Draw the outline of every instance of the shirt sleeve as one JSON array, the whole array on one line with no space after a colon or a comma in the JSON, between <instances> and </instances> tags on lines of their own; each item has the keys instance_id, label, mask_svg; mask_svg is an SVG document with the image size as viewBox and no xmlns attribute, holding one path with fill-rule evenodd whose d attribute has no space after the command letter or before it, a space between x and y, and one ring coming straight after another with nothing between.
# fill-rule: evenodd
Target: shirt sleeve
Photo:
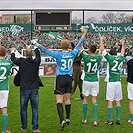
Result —
<instances>
[{"instance_id":1,"label":"shirt sleeve","mask_svg":"<svg viewBox=\"0 0 133 133\"><path fill-rule=\"evenodd\" d=\"M84 39L85 38L81 37L78 43L74 49L73 48L72 54L74 54L76 56L80 50L81 47L84 41Z\"/></svg>"},{"instance_id":2,"label":"shirt sleeve","mask_svg":"<svg viewBox=\"0 0 133 133\"><path fill-rule=\"evenodd\" d=\"M21 63L20 59L19 59L15 57L15 53L11 53L11 61L15 64L19 66L20 62Z\"/></svg>"},{"instance_id":3,"label":"shirt sleeve","mask_svg":"<svg viewBox=\"0 0 133 133\"><path fill-rule=\"evenodd\" d=\"M107 51L105 49L102 53L103 56L107 55Z\"/></svg>"},{"instance_id":4,"label":"shirt sleeve","mask_svg":"<svg viewBox=\"0 0 133 133\"><path fill-rule=\"evenodd\" d=\"M44 47L42 44L39 44L38 48L44 53L46 53L46 54L55 58L57 58L59 54L59 52L53 51Z\"/></svg>"},{"instance_id":5,"label":"shirt sleeve","mask_svg":"<svg viewBox=\"0 0 133 133\"><path fill-rule=\"evenodd\" d=\"M84 39L85 38L81 37L78 43L74 49L80 49L80 46L81 48L83 41L84 43Z\"/></svg>"},{"instance_id":6,"label":"shirt sleeve","mask_svg":"<svg viewBox=\"0 0 133 133\"><path fill-rule=\"evenodd\" d=\"M34 51L35 55L35 59L34 59L36 63L40 64L41 60L40 50L39 52L38 48L37 47Z\"/></svg>"}]
</instances>

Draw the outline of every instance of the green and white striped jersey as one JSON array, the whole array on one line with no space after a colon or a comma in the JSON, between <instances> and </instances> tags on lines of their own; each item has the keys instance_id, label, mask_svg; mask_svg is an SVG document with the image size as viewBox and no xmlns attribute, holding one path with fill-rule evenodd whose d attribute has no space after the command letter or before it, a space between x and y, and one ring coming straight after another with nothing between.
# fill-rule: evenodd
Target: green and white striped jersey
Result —
<instances>
[{"instance_id":1,"label":"green and white striped jersey","mask_svg":"<svg viewBox=\"0 0 133 133\"><path fill-rule=\"evenodd\" d=\"M8 78L10 74L10 71L13 65L13 62L9 60L4 59L0 59L0 90L9 90Z\"/></svg>"},{"instance_id":2,"label":"green and white striped jersey","mask_svg":"<svg viewBox=\"0 0 133 133\"><path fill-rule=\"evenodd\" d=\"M100 63L102 59L102 56L101 55L97 55L93 56L89 55L87 52L83 51L82 52L81 54L84 62L84 70L85 74L84 81L95 82L99 81L99 75L98 70Z\"/></svg>"},{"instance_id":3,"label":"green and white striped jersey","mask_svg":"<svg viewBox=\"0 0 133 133\"><path fill-rule=\"evenodd\" d=\"M105 51L103 51L103 55L107 61L107 74L105 80L107 82L116 82L122 80L120 78L121 72L123 65L124 60L124 56L125 55L121 54L118 56L113 56L108 53Z\"/></svg>"}]
</instances>

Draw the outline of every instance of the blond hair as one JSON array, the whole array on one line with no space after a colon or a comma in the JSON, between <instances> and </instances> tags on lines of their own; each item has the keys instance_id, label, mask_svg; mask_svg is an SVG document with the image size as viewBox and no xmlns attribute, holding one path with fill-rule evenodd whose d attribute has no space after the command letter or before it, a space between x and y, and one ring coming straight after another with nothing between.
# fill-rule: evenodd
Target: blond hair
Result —
<instances>
[{"instance_id":1,"label":"blond hair","mask_svg":"<svg viewBox=\"0 0 133 133\"><path fill-rule=\"evenodd\" d=\"M61 41L61 48L64 50L68 50L70 45L70 44L69 40L65 39Z\"/></svg>"}]
</instances>

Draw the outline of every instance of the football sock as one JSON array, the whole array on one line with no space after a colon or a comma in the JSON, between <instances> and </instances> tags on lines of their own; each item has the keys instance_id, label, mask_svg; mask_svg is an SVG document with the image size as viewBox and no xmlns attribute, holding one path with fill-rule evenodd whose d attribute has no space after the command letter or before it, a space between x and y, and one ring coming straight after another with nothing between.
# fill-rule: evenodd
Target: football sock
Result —
<instances>
[{"instance_id":1,"label":"football sock","mask_svg":"<svg viewBox=\"0 0 133 133\"><path fill-rule=\"evenodd\" d=\"M88 103L85 103L85 101L82 105L82 107L83 119L86 120L87 113L88 109Z\"/></svg>"},{"instance_id":2,"label":"football sock","mask_svg":"<svg viewBox=\"0 0 133 133\"><path fill-rule=\"evenodd\" d=\"M6 133L6 131L8 123L8 114L2 114L2 132L5 133Z\"/></svg>"},{"instance_id":3,"label":"football sock","mask_svg":"<svg viewBox=\"0 0 133 133\"><path fill-rule=\"evenodd\" d=\"M60 120L60 124L64 119L64 116L63 111L64 113L62 103L57 103L57 109Z\"/></svg>"},{"instance_id":4,"label":"football sock","mask_svg":"<svg viewBox=\"0 0 133 133\"><path fill-rule=\"evenodd\" d=\"M93 109L93 113L94 121L98 122L97 121L98 109L98 106L95 102L95 104L93 104L92 111Z\"/></svg>"},{"instance_id":5,"label":"football sock","mask_svg":"<svg viewBox=\"0 0 133 133\"><path fill-rule=\"evenodd\" d=\"M71 104L67 104L65 105L66 115L66 119L70 119L70 116Z\"/></svg>"},{"instance_id":6,"label":"football sock","mask_svg":"<svg viewBox=\"0 0 133 133\"><path fill-rule=\"evenodd\" d=\"M108 121L110 122L114 120L112 118L113 108L107 108L108 116Z\"/></svg>"},{"instance_id":7,"label":"football sock","mask_svg":"<svg viewBox=\"0 0 133 133\"><path fill-rule=\"evenodd\" d=\"M133 114L130 114L130 118L132 122L133 120Z\"/></svg>"},{"instance_id":8,"label":"football sock","mask_svg":"<svg viewBox=\"0 0 133 133\"><path fill-rule=\"evenodd\" d=\"M121 106L116 106L116 114L117 120L120 120L121 108Z\"/></svg>"}]
</instances>

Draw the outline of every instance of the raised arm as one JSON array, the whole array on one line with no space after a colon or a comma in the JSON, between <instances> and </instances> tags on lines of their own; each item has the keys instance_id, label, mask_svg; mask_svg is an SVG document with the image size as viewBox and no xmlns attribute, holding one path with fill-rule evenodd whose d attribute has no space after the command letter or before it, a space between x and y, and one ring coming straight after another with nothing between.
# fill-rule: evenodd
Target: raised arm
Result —
<instances>
[{"instance_id":1,"label":"raised arm","mask_svg":"<svg viewBox=\"0 0 133 133\"><path fill-rule=\"evenodd\" d=\"M35 62L39 64L40 64L41 60L40 50L39 52L38 48L37 47L34 51L35 55Z\"/></svg>"},{"instance_id":2,"label":"raised arm","mask_svg":"<svg viewBox=\"0 0 133 133\"><path fill-rule=\"evenodd\" d=\"M100 39L100 47L99 50L101 54L104 50L104 43L105 37L103 35Z\"/></svg>"},{"instance_id":3,"label":"raised arm","mask_svg":"<svg viewBox=\"0 0 133 133\"><path fill-rule=\"evenodd\" d=\"M121 50L121 54L124 54L125 50L124 44L124 40L122 38L120 41L121 46L122 44Z\"/></svg>"},{"instance_id":4,"label":"raised arm","mask_svg":"<svg viewBox=\"0 0 133 133\"><path fill-rule=\"evenodd\" d=\"M85 37L88 31L88 27L86 27L85 26L84 31L82 35L82 38L86 38Z\"/></svg>"},{"instance_id":5,"label":"raised arm","mask_svg":"<svg viewBox=\"0 0 133 133\"><path fill-rule=\"evenodd\" d=\"M83 43L85 37L88 31L88 27L84 27L84 31L78 43L74 49L80 49Z\"/></svg>"},{"instance_id":6,"label":"raised arm","mask_svg":"<svg viewBox=\"0 0 133 133\"><path fill-rule=\"evenodd\" d=\"M11 49L11 60L14 64L19 65L19 61L15 56L16 49L17 48L13 47Z\"/></svg>"},{"instance_id":7,"label":"raised arm","mask_svg":"<svg viewBox=\"0 0 133 133\"><path fill-rule=\"evenodd\" d=\"M40 49L43 53L47 53L46 54L55 58L57 58L59 53L54 51L50 51L52 50L46 48L41 44L40 44L35 40L31 40L31 44L35 45L36 47Z\"/></svg>"}]
</instances>

